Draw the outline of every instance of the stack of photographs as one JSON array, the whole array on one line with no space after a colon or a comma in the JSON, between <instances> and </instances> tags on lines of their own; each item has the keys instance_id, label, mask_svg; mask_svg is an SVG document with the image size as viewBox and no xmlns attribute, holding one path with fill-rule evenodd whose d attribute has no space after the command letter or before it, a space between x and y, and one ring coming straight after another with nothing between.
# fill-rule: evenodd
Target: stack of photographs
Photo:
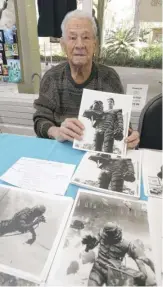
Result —
<instances>
[{"instance_id":1,"label":"stack of photographs","mask_svg":"<svg viewBox=\"0 0 163 287\"><path fill-rule=\"evenodd\" d=\"M40 284L46 280L65 226L72 208L73 201L71 198L45 194L2 185L0 187L0 286L35 286Z\"/></svg>"},{"instance_id":2,"label":"stack of photographs","mask_svg":"<svg viewBox=\"0 0 163 287\"><path fill-rule=\"evenodd\" d=\"M128 196L135 198L140 198L140 187L141 165L141 152L137 151L127 151L127 145L124 139L128 137L132 103L133 97L129 95L116 94L104 92L88 90L85 89L83 93L78 119L84 124L85 128L82 141L74 141L73 147L79 149L87 151L80 163L72 179L72 183L80 186L100 192L111 193L119 195Z\"/></svg>"},{"instance_id":3,"label":"stack of photographs","mask_svg":"<svg viewBox=\"0 0 163 287\"><path fill-rule=\"evenodd\" d=\"M156 279L155 264L150 239L147 210L147 203L142 201L135 201L107 195L86 190L79 190L68 222L47 280L47 286L157 286Z\"/></svg>"}]
</instances>

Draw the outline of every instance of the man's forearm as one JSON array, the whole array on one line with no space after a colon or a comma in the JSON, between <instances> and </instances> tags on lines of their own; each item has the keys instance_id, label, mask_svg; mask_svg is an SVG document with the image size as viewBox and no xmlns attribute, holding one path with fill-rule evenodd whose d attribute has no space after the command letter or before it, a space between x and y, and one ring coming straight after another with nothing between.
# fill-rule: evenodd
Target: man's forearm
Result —
<instances>
[{"instance_id":1,"label":"man's forearm","mask_svg":"<svg viewBox=\"0 0 163 287\"><path fill-rule=\"evenodd\" d=\"M42 119L38 119L40 120L35 121L34 125L34 129L38 137L45 138L49 138L49 136L48 132L51 127L55 127L54 123L52 123L52 122L45 119L46 120Z\"/></svg>"}]
</instances>

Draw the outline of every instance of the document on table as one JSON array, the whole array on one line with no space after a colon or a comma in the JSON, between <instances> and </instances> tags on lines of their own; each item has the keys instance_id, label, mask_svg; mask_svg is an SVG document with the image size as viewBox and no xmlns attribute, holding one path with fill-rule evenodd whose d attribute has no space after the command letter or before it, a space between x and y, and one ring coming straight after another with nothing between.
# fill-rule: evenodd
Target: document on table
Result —
<instances>
[{"instance_id":1,"label":"document on table","mask_svg":"<svg viewBox=\"0 0 163 287\"><path fill-rule=\"evenodd\" d=\"M64 195L70 182L72 176L76 165L67 164L63 163L44 160L30 158L26 158L22 157L10 168L0 177L2 180L8 183L21 188L26 189L43 192L53 194Z\"/></svg>"}]
</instances>

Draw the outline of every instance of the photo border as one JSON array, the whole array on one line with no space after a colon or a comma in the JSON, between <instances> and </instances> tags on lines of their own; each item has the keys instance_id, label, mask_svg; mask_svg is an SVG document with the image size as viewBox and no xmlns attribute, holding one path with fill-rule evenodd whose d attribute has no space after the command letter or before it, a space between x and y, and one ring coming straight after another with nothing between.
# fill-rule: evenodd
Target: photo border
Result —
<instances>
[{"instance_id":1,"label":"photo border","mask_svg":"<svg viewBox=\"0 0 163 287\"><path fill-rule=\"evenodd\" d=\"M45 282L47 278L50 269L55 256L63 234L65 228L72 209L74 200L70 197L54 195L51 195L47 193L35 192L30 190L18 188L11 186L0 184L0 189L3 188L7 190L8 193L10 190L14 192L19 191L29 194L33 197L40 197L51 200L55 201L57 199L58 201L61 200L69 202L69 204L66 211L64 215L60 226L57 233L54 241L48 255L47 259L41 272L39 276L36 276L32 274L25 271L19 270L21 269L12 268L8 265L0 264L0 272L2 272L6 268L16 276L16 277L21 278L27 281L34 282L41 284Z\"/></svg>"}]
</instances>

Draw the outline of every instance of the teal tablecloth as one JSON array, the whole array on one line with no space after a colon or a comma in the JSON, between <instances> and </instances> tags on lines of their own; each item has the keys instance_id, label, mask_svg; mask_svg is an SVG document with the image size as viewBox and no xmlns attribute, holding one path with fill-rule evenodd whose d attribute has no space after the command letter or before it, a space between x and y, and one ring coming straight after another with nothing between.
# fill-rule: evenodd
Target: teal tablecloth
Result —
<instances>
[{"instance_id":1,"label":"teal tablecloth","mask_svg":"<svg viewBox=\"0 0 163 287\"><path fill-rule=\"evenodd\" d=\"M73 149L72 144L67 142L63 143L60 143L54 140L41 139L34 137L30 137L5 134L0 134L0 176L17 161L20 157L27 157L55 161L61 162L78 165L80 162L85 152ZM65 195L75 198L78 188L77 186L70 184ZM141 200L146 200L147 199L144 193L143 184L141 184ZM1 184L5 182L0 181Z\"/></svg>"}]
</instances>

